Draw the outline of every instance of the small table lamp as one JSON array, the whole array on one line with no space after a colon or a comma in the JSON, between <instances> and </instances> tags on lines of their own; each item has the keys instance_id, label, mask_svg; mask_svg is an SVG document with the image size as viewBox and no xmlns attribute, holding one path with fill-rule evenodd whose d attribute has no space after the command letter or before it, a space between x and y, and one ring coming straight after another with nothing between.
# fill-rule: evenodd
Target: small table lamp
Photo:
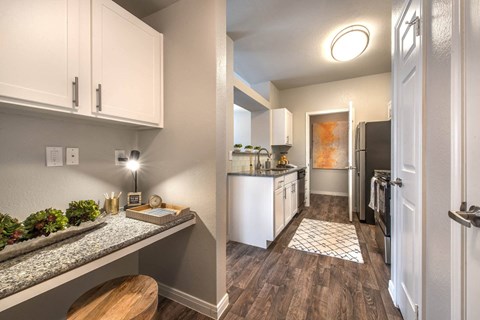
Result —
<instances>
[{"instance_id":1,"label":"small table lamp","mask_svg":"<svg viewBox=\"0 0 480 320\"><path fill-rule=\"evenodd\" d=\"M131 207L141 205L141 193L137 192L138 180L138 176L137 174L140 167L139 159L140 155L140 151L136 150L132 150L129 158L119 158L118 161L126 162L126 166L132 173L134 181L134 193L128 193L127 197L128 202L127 207ZM132 197L133 201L129 198Z\"/></svg>"}]
</instances>

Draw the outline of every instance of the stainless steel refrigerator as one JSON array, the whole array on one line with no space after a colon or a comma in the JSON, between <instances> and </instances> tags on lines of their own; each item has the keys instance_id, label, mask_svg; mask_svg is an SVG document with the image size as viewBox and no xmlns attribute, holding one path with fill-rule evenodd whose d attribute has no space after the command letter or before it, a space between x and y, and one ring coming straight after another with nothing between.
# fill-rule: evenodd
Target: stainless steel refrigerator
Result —
<instances>
[{"instance_id":1,"label":"stainless steel refrigerator","mask_svg":"<svg viewBox=\"0 0 480 320\"><path fill-rule=\"evenodd\" d=\"M391 166L391 121L380 121L376 122L360 122L356 128L355 151L356 185L355 197L356 209L360 221L375 225L375 218L374 211L368 205L370 201L370 187L371 179L374 174L374 170L390 170Z\"/></svg>"}]
</instances>

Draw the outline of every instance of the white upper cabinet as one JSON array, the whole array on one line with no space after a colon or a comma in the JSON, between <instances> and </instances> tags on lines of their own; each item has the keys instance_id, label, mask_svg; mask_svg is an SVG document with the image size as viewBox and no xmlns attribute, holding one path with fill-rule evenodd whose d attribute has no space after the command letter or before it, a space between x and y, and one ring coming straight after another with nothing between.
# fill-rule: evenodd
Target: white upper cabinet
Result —
<instances>
[{"instance_id":1,"label":"white upper cabinet","mask_svg":"<svg viewBox=\"0 0 480 320\"><path fill-rule=\"evenodd\" d=\"M80 62L80 48L79 21L80 17L79 0L22 0L8 1L0 1L0 101L47 109L67 111L75 111L77 107L73 101L79 93L74 88L75 77L79 77Z\"/></svg>"},{"instance_id":2,"label":"white upper cabinet","mask_svg":"<svg viewBox=\"0 0 480 320\"><path fill-rule=\"evenodd\" d=\"M272 109L272 145L287 145L291 146L293 142L293 116L291 112L285 108L279 109Z\"/></svg>"},{"instance_id":3,"label":"white upper cabinet","mask_svg":"<svg viewBox=\"0 0 480 320\"><path fill-rule=\"evenodd\" d=\"M68 113L76 113L84 116L154 127L163 127L163 94L162 90L163 58L163 36L143 22L110 0L17 0L13 1L1 0L0 8L0 102Z\"/></svg>"},{"instance_id":4,"label":"white upper cabinet","mask_svg":"<svg viewBox=\"0 0 480 320\"><path fill-rule=\"evenodd\" d=\"M92 112L100 117L105 116L143 122L163 127L163 111L161 95L162 53L162 35L115 3L109 0L93 0L92 7Z\"/></svg>"}]
</instances>

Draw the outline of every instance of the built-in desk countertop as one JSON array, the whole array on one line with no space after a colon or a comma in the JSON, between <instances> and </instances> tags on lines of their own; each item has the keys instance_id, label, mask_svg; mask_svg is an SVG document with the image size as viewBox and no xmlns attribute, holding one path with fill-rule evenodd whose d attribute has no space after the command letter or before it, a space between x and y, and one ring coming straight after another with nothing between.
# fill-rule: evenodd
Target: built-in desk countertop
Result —
<instances>
[{"instance_id":1,"label":"built-in desk countertop","mask_svg":"<svg viewBox=\"0 0 480 320\"><path fill-rule=\"evenodd\" d=\"M163 225L157 225L124 217L126 213L122 212L117 215L108 215L104 225L92 231L76 236L46 247L0 263L0 311L4 310L101 267L125 256L196 223L196 217L194 213L186 215L179 219Z\"/></svg>"}]
</instances>

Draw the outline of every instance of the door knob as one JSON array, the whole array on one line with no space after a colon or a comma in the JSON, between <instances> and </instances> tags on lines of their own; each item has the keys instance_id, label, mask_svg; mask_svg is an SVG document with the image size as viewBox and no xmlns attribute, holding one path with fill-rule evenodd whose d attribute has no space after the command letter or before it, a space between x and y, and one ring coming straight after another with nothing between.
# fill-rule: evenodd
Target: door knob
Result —
<instances>
[{"instance_id":1,"label":"door knob","mask_svg":"<svg viewBox=\"0 0 480 320\"><path fill-rule=\"evenodd\" d=\"M448 214L450 218L464 226L470 228L472 225L478 228L480 228L480 207L476 206L471 206L468 211L449 211Z\"/></svg>"},{"instance_id":2,"label":"door knob","mask_svg":"<svg viewBox=\"0 0 480 320\"><path fill-rule=\"evenodd\" d=\"M403 182L402 179L398 178L396 180L392 181L390 181L390 185L395 186L401 187L403 186Z\"/></svg>"}]
</instances>

